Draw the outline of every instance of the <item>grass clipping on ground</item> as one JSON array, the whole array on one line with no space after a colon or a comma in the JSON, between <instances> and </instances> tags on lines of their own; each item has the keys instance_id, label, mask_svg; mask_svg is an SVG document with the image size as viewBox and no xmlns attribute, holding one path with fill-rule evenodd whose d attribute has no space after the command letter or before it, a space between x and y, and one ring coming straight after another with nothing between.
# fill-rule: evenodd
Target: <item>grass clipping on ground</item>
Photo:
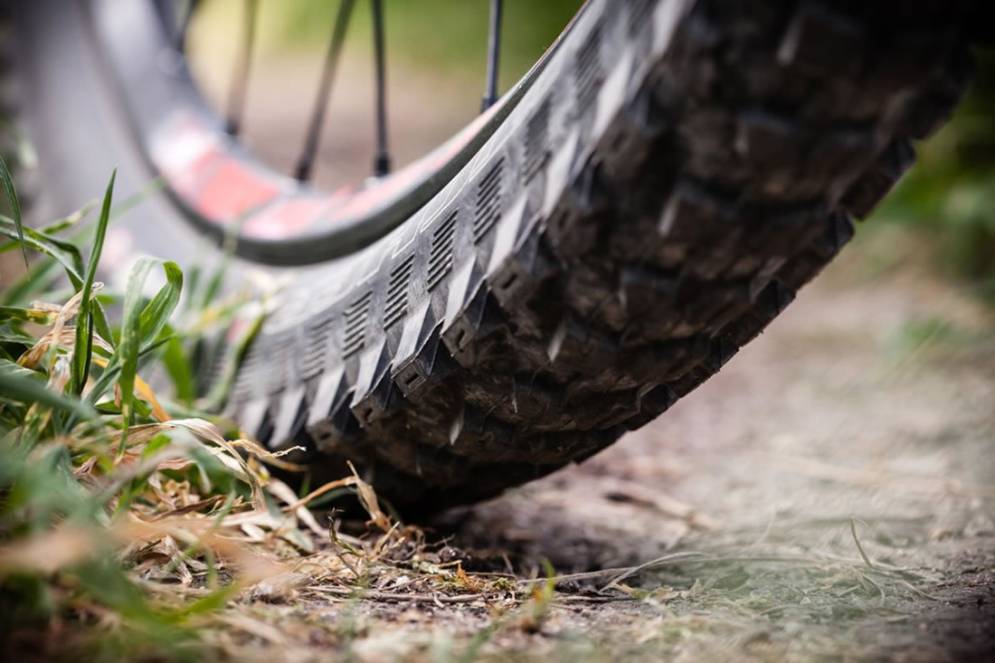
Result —
<instances>
[{"instance_id":1,"label":"grass clipping on ground","mask_svg":"<svg viewBox=\"0 0 995 663\"><path fill-rule=\"evenodd\" d=\"M304 587L335 596L353 596L371 586L374 579L406 566L406 591L413 596L434 586L481 591L455 562L434 564L424 553L422 532L395 522L383 512L372 489L356 473L301 494L270 474L269 468L301 469L197 409L215 406L261 318L260 306L250 306L243 296L219 297L222 269L204 282L194 273L181 303L183 276L175 264L141 257L131 269L125 293L108 293L95 278L105 231L114 214L112 177L96 220L81 230L89 209L39 230L23 227L9 171L0 163L12 217L0 217L3 252L25 250L26 274L0 291L0 637L4 652L97 652L114 655L189 653L204 643L205 626L226 624L265 637L267 625L225 611L234 601L283 598ZM245 329L222 358L220 387L204 401L195 401L193 350L205 342L205 332L216 327ZM345 492L354 492L369 515L365 535L349 536L321 525L308 506ZM139 373L155 370L171 378L173 402L158 396ZM121 311L119 324L110 324L103 307L112 304ZM162 287L149 296L146 282L159 269ZM83 241L92 247L86 264L77 247ZM28 265L27 251L39 256Z\"/></svg>"}]
</instances>

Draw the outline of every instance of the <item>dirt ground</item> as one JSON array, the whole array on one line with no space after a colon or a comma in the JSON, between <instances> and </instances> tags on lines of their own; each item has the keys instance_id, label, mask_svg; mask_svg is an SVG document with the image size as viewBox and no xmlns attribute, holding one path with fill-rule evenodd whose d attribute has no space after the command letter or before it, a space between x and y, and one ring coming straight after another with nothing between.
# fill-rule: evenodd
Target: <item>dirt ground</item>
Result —
<instances>
[{"instance_id":1,"label":"dirt ground","mask_svg":"<svg viewBox=\"0 0 995 663\"><path fill-rule=\"evenodd\" d=\"M272 660L324 660L333 655L362 661L491 659L495 660L728 659L990 660L995 654L995 329L990 312L930 271L921 242L892 227L871 229L764 333L711 380L658 420L591 460L482 505L445 515L429 531L435 561L460 561L472 578L505 578L511 590L504 599L453 590L406 594L404 575L352 594L287 594L237 607L237 613L254 621L216 636L234 656ZM555 590L543 592L548 574L555 575Z\"/></svg>"}]
</instances>

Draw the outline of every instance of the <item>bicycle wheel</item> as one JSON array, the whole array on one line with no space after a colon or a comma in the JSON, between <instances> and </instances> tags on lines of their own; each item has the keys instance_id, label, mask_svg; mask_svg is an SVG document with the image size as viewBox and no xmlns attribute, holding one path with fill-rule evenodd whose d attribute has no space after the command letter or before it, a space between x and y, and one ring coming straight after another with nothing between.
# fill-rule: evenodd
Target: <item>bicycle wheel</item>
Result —
<instances>
[{"instance_id":1,"label":"bicycle wheel","mask_svg":"<svg viewBox=\"0 0 995 663\"><path fill-rule=\"evenodd\" d=\"M114 157L128 154L133 182L156 172L168 183L162 222L184 247L194 228L216 238L239 217L238 251L244 258L285 265L324 260L287 290L242 363L225 411L268 445L305 444L316 468L352 459L381 494L404 510L418 512L478 500L588 457L659 414L713 374L776 316L853 234L852 218L865 216L914 159L911 141L924 137L946 118L963 90L970 70L971 3L835 3L779 1L748 6L720 0L589 0L543 59L479 121L411 170L384 179L344 204L265 170L224 134L223 121L207 112L182 69L163 67L161 59L170 39L153 4L103 1L78 11L50 1L19 8L29 83L50 93L32 95L43 160L67 151L80 130L51 104L60 83L75 100L80 84L100 87L105 113L93 111L116 137ZM309 220L292 233L273 221L303 208ZM48 72L64 68L66 50L77 56L58 84Z\"/></svg>"}]
</instances>

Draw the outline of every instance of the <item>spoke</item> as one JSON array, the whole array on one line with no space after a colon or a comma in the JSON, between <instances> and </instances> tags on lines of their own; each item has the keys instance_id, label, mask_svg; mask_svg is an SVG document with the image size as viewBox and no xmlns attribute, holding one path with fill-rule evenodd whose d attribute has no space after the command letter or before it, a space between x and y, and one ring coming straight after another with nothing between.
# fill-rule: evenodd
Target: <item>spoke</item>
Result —
<instances>
[{"instance_id":1,"label":"spoke","mask_svg":"<svg viewBox=\"0 0 995 663\"><path fill-rule=\"evenodd\" d=\"M239 133L245 100L247 85L255 38L256 24L256 18L258 7L258 0L245 0L244 19L241 50L233 75L229 91L226 130L229 134L234 136Z\"/></svg>"},{"instance_id":2,"label":"spoke","mask_svg":"<svg viewBox=\"0 0 995 663\"><path fill-rule=\"evenodd\" d=\"M193 16L197 9L199 0L188 0L185 5L178 27L175 40L175 47L178 52L184 53L186 48L187 38Z\"/></svg>"},{"instance_id":3,"label":"spoke","mask_svg":"<svg viewBox=\"0 0 995 663\"><path fill-rule=\"evenodd\" d=\"M498 97L497 93L500 55L500 45L502 14L502 0L491 0L490 9L487 71L486 86L481 109L482 111L486 110L497 101Z\"/></svg>"},{"instance_id":4,"label":"spoke","mask_svg":"<svg viewBox=\"0 0 995 663\"><path fill-rule=\"evenodd\" d=\"M324 62L318 91L310 119L304 145L296 167L295 176L299 181L307 181L311 178L314 162L319 146L322 128L328 105L332 85L353 6L355 0L341 0L334 24Z\"/></svg>"},{"instance_id":5,"label":"spoke","mask_svg":"<svg viewBox=\"0 0 995 663\"><path fill-rule=\"evenodd\" d=\"M384 24L382 0L372 0L373 25L374 35L376 86L376 151L374 159L374 174L379 177L388 174L391 166L388 148L386 98L384 39Z\"/></svg>"}]
</instances>

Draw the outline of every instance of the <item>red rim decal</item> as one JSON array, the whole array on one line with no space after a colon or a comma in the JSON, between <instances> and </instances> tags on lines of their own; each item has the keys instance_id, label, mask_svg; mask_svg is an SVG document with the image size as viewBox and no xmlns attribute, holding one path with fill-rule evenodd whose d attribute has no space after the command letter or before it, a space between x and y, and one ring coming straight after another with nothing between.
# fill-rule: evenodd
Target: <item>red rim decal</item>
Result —
<instances>
[{"instance_id":1,"label":"red rim decal","mask_svg":"<svg viewBox=\"0 0 995 663\"><path fill-rule=\"evenodd\" d=\"M209 175L198 195L195 204L196 211L205 217L223 223L227 223L242 218L248 213L273 200L281 192L278 186L235 159L224 158L213 174Z\"/></svg>"}]
</instances>

